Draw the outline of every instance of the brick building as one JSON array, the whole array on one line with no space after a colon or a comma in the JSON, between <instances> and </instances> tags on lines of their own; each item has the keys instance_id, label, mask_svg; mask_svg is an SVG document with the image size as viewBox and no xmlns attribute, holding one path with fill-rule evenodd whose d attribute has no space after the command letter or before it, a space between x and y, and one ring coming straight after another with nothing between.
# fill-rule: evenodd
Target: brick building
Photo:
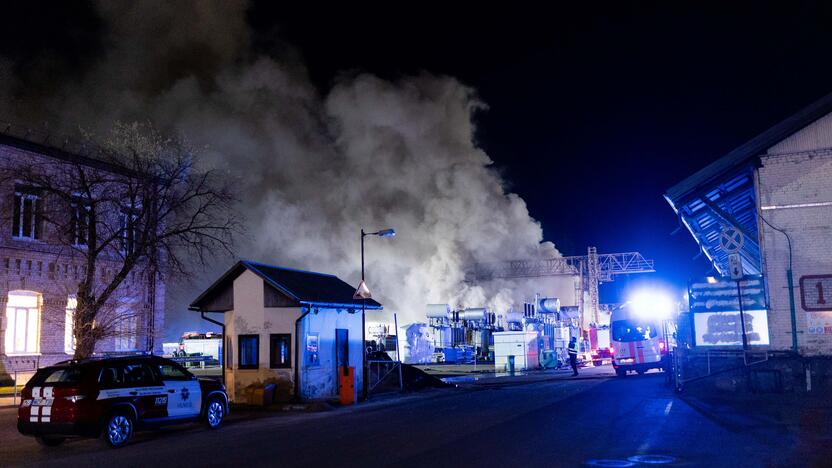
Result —
<instances>
[{"instance_id":1,"label":"brick building","mask_svg":"<svg viewBox=\"0 0 832 468\"><path fill-rule=\"evenodd\" d=\"M0 385L6 384L16 371L22 373L69 358L74 352L72 317L78 283L85 270L83 256L77 254L77 249L84 247L84 232L77 233L74 248L57 242L55 228L42 219L47 204L60 202L39 191L37 187L26 187L14 178L14 166L38 160L46 168L67 161L93 166L106 172L107 167L99 161L16 137L0 134L0 199ZM116 324L119 333L98 343L96 351L161 350L161 342L154 337L163 329L164 283L155 276L134 270L113 295L111 308L128 318ZM116 255L98 263L102 282L111 277L120 264ZM78 205L64 207L68 214L77 216Z\"/></svg>"},{"instance_id":2,"label":"brick building","mask_svg":"<svg viewBox=\"0 0 832 468\"><path fill-rule=\"evenodd\" d=\"M787 119L669 189L665 196L720 275L729 276L729 255L720 242L720 234L728 228L742 232L744 240L739 252L744 273L763 279L768 336L751 345L755 351L796 352L802 356L832 356L832 181L832 93Z\"/></svg>"}]
</instances>

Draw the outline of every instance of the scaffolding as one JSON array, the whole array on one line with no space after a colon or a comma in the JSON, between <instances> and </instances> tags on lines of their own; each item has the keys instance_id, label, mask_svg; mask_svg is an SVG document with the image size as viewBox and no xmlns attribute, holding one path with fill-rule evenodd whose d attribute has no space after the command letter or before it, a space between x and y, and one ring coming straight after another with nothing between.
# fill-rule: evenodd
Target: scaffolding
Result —
<instances>
[{"instance_id":1,"label":"scaffolding","mask_svg":"<svg viewBox=\"0 0 832 468\"><path fill-rule=\"evenodd\" d=\"M581 328L586 329L587 320L592 323L599 323L599 284L614 281L615 276L623 274L648 273L655 272L653 260L647 259L639 252L629 252L605 254L598 254L596 247L588 247L586 256L570 256L546 259L516 260L475 264L466 271L466 281L472 283L492 280L557 276L575 276L579 278L576 288L581 316Z\"/></svg>"}]
</instances>

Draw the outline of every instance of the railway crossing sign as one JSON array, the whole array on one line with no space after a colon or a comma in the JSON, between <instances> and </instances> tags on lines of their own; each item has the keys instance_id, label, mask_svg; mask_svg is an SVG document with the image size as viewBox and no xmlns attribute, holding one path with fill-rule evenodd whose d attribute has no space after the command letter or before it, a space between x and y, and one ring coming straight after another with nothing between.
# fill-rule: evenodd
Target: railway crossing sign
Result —
<instances>
[{"instance_id":1,"label":"railway crossing sign","mask_svg":"<svg viewBox=\"0 0 832 468\"><path fill-rule=\"evenodd\" d=\"M738 252L744 246L744 236L740 230L732 226L723 229L720 235L719 242L722 249L729 254Z\"/></svg>"}]
</instances>

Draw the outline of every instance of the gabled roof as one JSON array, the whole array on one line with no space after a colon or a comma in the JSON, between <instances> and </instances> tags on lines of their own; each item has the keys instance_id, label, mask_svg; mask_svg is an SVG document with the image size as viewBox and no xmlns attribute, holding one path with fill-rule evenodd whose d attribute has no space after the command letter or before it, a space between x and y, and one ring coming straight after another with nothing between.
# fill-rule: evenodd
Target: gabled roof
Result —
<instances>
[{"instance_id":1,"label":"gabled roof","mask_svg":"<svg viewBox=\"0 0 832 468\"><path fill-rule=\"evenodd\" d=\"M259 276L268 284L299 304L317 306L327 306L343 308L362 308L362 301L353 299L355 288L334 275L300 270L263 264L242 259L233 266L188 306L192 310L201 310L203 303L218 291L232 284L235 279L246 270L251 271ZM366 309L376 310L382 308L381 304L372 299L367 299L364 305Z\"/></svg>"},{"instance_id":2,"label":"gabled roof","mask_svg":"<svg viewBox=\"0 0 832 468\"><path fill-rule=\"evenodd\" d=\"M830 93L735 149L716 161L690 176L667 190L666 197L677 206L685 202L687 197L695 193L700 186L710 184L715 179L744 165L752 159L764 153L767 149L814 122L832 111L832 93Z\"/></svg>"},{"instance_id":3,"label":"gabled roof","mask_svg":"<svg viewBox=\"0 0 832 468\"><path fill-rule=\"evenodd\" d=\"M86 155L83 153L93 153L90 149L76 145L76 151L74 152L48 145L36 142L7 132L8 128L4 128L0 127L0 144L41 155L50 157L74 164L79 164L114 173L126 175L131 175L129 169L117 166L113 164L90 155Z\"/></svg>"}]
</instances>

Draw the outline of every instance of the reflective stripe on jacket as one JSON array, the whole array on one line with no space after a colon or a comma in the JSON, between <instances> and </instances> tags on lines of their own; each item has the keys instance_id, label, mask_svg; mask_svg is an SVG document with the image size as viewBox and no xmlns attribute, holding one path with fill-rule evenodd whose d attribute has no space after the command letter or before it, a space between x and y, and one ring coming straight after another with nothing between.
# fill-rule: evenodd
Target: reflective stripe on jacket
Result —
<instances>
[{"instance_id":1,"label":"reflective stripe on jacket","mask_svg":"<svg viewBox=\"0 0 832 468\"><path fill-rule=\"evenodd\" d=\"M576 355L578 354L577 347L577 343L570 343L568 347L568 354L572 355Z\"/></svg>"}]
</instances>

